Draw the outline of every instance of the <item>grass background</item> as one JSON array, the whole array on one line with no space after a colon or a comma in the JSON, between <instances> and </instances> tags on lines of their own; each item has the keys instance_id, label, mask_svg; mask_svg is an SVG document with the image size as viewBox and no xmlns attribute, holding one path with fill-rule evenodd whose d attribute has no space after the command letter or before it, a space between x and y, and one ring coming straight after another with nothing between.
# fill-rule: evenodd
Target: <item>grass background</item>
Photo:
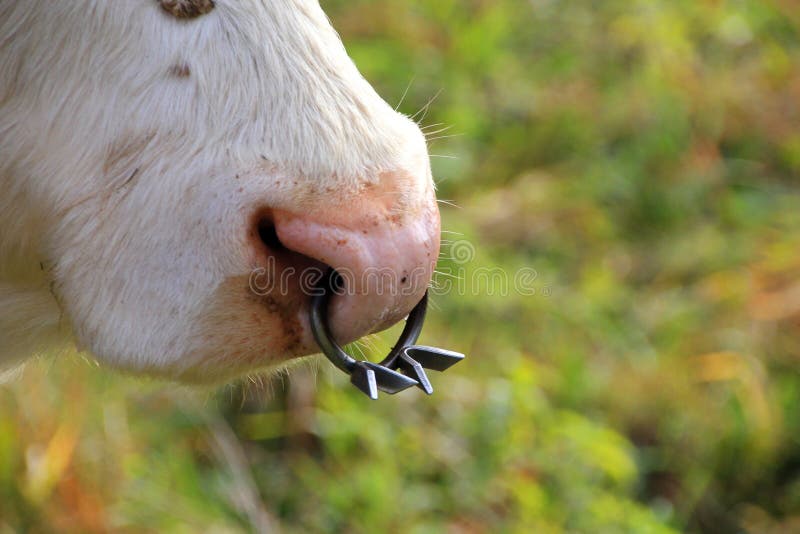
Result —
<instances>
[{"instance_id":1,"label":"grass background","mask_svg":"<svg viewBox=\"0 0 800 534\"><path fill-rule=\"evenodd\" d=\"M0 389L0 532L237 532L241 531L462 533L533 532L786 532L800 529L800 9L793 0L679 0L560 2L553 0L324 0L325 7L359 67L384 97L421 122L429 134L433 166L443 204L444 254L423 342L464 351L469 360L433 379L437 392L430 399L416 391L370 403L325 364L266 381L236 385L211 393L126 378L77 358L49 359L30 364L20 379ZM376 354L390 345L392 332L356 349ZM519 272L527 273L523 292L512 284ZM495 276L510 272L508 288Z\"/></svg>"}]
</instances>

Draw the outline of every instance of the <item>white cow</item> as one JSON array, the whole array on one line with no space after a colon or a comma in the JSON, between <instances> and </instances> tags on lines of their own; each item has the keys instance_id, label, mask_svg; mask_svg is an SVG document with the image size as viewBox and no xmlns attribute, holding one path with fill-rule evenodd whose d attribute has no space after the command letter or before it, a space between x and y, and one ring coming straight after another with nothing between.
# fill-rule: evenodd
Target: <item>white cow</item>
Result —
<instances>
[{"instance_id":1,"label":"white cow","mask_svg":"<svg viewBox=\"0 0 800 534\"><path fill-rule=\"evenodd\" d=\"M297 276L264 292L251 288L254 272L266 283L309 267L331 266L349 274L347 295L333 298L332 330L342 343L390 325L406 315L426 290L439 249L439 219L425 141L417 125L385 103L360 75L316 0L0 0L0 367L13 366L31 355L74 344L109 365L130 371L195 382L215 382L317 351L308 326L308 297ZM389 288L379 288L361 275L376 270L398 274Z\"/></svg>"}]
</instances>

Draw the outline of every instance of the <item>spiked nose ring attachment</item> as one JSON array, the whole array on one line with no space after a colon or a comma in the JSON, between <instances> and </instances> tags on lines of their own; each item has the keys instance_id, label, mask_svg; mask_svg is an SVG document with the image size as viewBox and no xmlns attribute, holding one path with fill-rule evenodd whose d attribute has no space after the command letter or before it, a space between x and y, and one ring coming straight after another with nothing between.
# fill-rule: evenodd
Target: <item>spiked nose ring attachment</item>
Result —
<instances>
[{"instance_id":1,"label":"spiked nose ring attachment","mask_svg":"<svg viewBox=\"0 0 800 534\"><path fill-rule=\"evenodd\" d=\"M328 306L331 296L341 284L341 279L334 269L330 269L320 280L315 289L315 294L312 298L311 315L311 329L317 343L327 358L339 369L350 375L352 384L373 399L378 399L378 390L391 394L395 394L412 386L416 386L430 395L434 391L424 369L443 371L465 358L463 354L434 347L415 345L423 326L427 305L427 292L409 315L404 328L397 342L386 357L379 363L356 360L342 350L332 336L328 322Z\"/></svg>"}]
</instances>

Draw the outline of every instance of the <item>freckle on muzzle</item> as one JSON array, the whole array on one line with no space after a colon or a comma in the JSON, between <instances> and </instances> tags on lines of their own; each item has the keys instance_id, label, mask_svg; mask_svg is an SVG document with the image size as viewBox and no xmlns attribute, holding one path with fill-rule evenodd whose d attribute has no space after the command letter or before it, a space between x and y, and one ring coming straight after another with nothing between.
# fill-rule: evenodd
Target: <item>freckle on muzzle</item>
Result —
<instances>
[{"instance_id":1,"label":"freckle on muzzle","mask_svg":"<svg viewBox=\"0 0 800 534\"><path fill-rule=\"evenodd\" d=\"M352 384L371 398L378 399L378 389L390 394L394 394L413 386L417 386L429 395L433 393L433 388L424 369L443 371L465 358L463 354L456 352L429 346L415 345L423 326L427 305L427 292L409 315L404 328L397 342L386 357L379 363L356 360L344 352L332 336L328 321L328 304L332 295L342 286L342 279L334 269L330 269L320 280L316 287L315 294L312 298L310 321L312 332L317 343L327 358L339 369L350 375Z\"/></svg>"}]
</instances>

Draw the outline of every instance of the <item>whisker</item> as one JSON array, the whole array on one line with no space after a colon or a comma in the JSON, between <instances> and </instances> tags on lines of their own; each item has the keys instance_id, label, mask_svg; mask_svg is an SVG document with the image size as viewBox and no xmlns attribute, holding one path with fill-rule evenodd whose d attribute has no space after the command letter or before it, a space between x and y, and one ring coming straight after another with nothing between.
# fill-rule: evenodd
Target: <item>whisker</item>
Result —
<instances>
[{"instance_id":1,"label":"whisker","mask_svg":"<svg viewBox=\"0 0 800 534\"><path fill-rule=\"evenodd\" d=\"M463 134L452 134L448 135L443 135L434 137L426 138L426 142L430 143L437 140L451 138L463 136Z\"/></svg>"},{"instance_id":2,"label":"whisker","mask_svg":"<svg viewBox=\"0 0 800 534\"><path fill-rule=\"evenodd\" d=\"M435 311L441 311L441 307L434 299L430 298L428 300L428 304L429 308Z\"/></svg>"},{"instance_id":3,"label":"whisker","mask_svg":"<svg viewBox=\"0 0 800 534\"><path fill-rule=\"evenodd\" d=\"M375 335L369 335L360 339L360 341L368 350L375 351L377 350L377 346L375 338Z\"/></svg>"},{"instance_id":4,"label":"whisker","mask_svg":"<svg viewBox=\"0 0 800 534\"><path fill-rule=\"evenodd\" d=\"M429 288L431 288L435 290L440 290L445 289L451 286L453 284L446 284L442 281L439 281L432 279L430 283L429 284Z\"/></svg>"},{"instance_id":5,"label":"whisker","mask_svg":"<svg viewBox=\"0 0 800 534\"><path fill-rule=\"evenodd\" d=\"M422 115L418 120L417 123L420 124L426 117L430 109L430 103L428 106L427 104Z\"/></svg>"},{"instance_id":6,"label":"whisker","mask_svg":"<svg viewBox=\"0 0 800 534\"><path fill-rule=\"evenodd\" d=\"M455 280L464 280L464 278L453 274L451 273L446 273L442 271L434 270L434 274L437 275L441 276L448 277Z\"/></svg>"},{"instance_id":7,"label":"whisker","mask_svg":"<svg viewBox=\"0 0 800 534\"><path fill-rule=\"evenodd\" d=\"M455 156L449 155L429 154L430 157L435 157L449 159L459 159Z\"/></svg>"},{"instance_id":8,"label":"whisker","mask_svg":"<svg viewBox=\"0 0 800 534\"><path fill-rule=\"evenodd\" d=\"M429 125L424 126L420 126L420 130L424 132L425 132L430 129L440 126L444 125L446 123L440 122L438 123L433 123ZM449 125L448 128L450 127Z\"/></svg>"},{"instance_id":9,"label":"whisker","mask_svg":"<svg viewBox=\"0 0 800 534\"><path fill-rule=\"evenodd\" d=\"M404 91L402 95L400 100L395 107L394 110L397 111L404 101L415 79L415 76L412 76L412 77Z\"/></svg>"},{"instance_id":10,"label":"whisker","mask_svg":"<svg viewBox=\"0 0 800 534\"><path fill-rule=\"evenodd\" d=\"M355 342L351 344L351 346L354 350L358 352L362 359L367 359L358 341Z\"/></svg>"},{"instance_id":11,"label":"whisker","mask_svg":"<svg viewBox=\"0 0 800 534\"><path fill-rule=\"evenodd\" d=\"M421 129L426 137L427 138L430 136L445 132L449 130L454 126L451 125L449 126L444 127L431 131L423 130L421 127Z\"/></svg>"},{"instance_id":12,"label":"whisker","mask_svg":"<svg viewBox=\"0 0 800 534\"><path fill-rule=\"evenodd\" d=\"M431 105L439 96L442 93L443 89L440 89L433 97L429 99L427 103L418 111L413 115L409 118L416 121L418 125L423 121L426 116ZM418 117L420 113L424 113L417 121L416 117Z\"/></svg>"},{"instance_id":13,"label":"whisker","mask_svg":"<svg viewBox=\"0 0 800 534\"><path fill-rule=\"evenodd\" d=\"M421 132L425 134L425 139L430 139L431 137L432 136L440 134L453 129L452 125L445 128L439 128L438 130L434 130L431 132Z\"/></svg>"}]
</instances>

